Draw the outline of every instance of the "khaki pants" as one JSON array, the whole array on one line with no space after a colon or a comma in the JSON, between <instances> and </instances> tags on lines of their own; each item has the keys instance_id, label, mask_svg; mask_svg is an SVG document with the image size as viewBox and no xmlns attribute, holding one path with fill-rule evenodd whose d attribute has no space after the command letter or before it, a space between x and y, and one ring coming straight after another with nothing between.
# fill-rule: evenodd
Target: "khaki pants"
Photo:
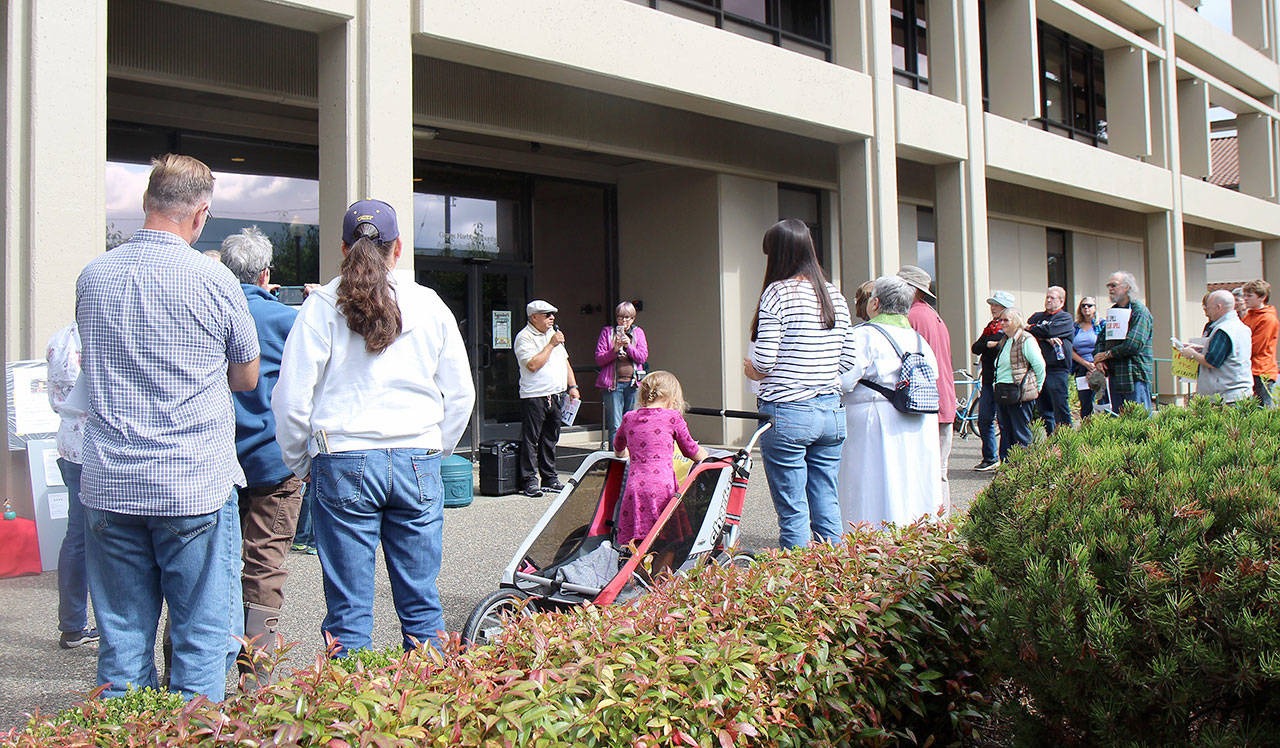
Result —
<instances>
[{"instance_id":1,"label":"khaki pants","mask_svg":"<svg viewBox=\"0 0 1280 748\"><path fill-rule=\"evenodd\" d=\"M241 577L244 603L279 611L283 602L283 587L287 574L282 565L291 545L300 512L302 481L293 476L278 484L244 489L239 492L239 507L243 537L242 548L243 568Z\"/></svg>"}]
</instances>

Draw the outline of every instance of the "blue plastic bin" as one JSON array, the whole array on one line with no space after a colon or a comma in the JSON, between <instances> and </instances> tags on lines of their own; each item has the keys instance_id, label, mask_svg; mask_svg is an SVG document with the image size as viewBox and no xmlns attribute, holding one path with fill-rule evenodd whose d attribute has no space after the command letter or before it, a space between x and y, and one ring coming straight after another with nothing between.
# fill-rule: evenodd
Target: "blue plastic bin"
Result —
<instances>
[{"instance_id":1,"label":"blue plastic bin","mask_svg":"<svg viewBox=\"0 0 1280 748\"><path fill-rule=\"evenodd\" d=\"M451 455L443 460L441 466L441 475L443 486L444 508L457 508L469 506L473 502L474 496L474 480L472 464L467 458L456 455Z\"/></svg>"}]
</instances>

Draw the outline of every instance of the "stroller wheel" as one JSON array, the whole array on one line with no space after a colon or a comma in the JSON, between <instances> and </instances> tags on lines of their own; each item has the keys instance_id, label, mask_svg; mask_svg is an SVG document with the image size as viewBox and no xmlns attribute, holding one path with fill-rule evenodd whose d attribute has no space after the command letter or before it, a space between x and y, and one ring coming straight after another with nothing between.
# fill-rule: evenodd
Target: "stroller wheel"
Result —
<instances>
[{"instance_id":1,"label":"stroller wheel","mask_svg":"<svg viewBox=\"0 0 1280 748\"><path fill-rule=\"evenodd\" d=\"M723 566L731 566L745 568L754 564L756 560L756 553L752 551L736 550L731 553L723 552L719 553L715 558L715 562Z\"/></svg>"},{"instance_id":2,"label":"stroller wheel","mask_svg":"<svg viewBox=\"0 0 1280 748\"><path fill-rule=\"evenodd\" d=\"M499 636L505 627L504 616L527 615L533 611L533 602L526 603L528 596L521 591L510 589L502 589L491 594L484 599L474 608L463 629L461 637L465 644L480 646L489 644Z\"/></svg>"}]
</instances>

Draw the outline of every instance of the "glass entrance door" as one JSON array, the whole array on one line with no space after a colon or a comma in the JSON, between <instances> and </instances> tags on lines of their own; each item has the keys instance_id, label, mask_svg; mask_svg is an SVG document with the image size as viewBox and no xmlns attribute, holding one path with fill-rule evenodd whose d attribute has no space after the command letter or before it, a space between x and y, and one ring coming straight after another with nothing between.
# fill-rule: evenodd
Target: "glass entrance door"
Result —
<instances>
[{"instance_id":1,"label":"glass entrance door","mask_svg":"<svg viewBox=\"0 0 1280 748\"><path fill-rule=\"evenodd\" d=\"M524 307L526 303L529 272L527 267L473 259L457 260L426 260L418 258L415 273L417 282L435 290L450 308L456 318L471 361L477 398L471 427L459 443L458 450L470 450L472 446L492 439L519 439L521 416L518 385L519 374L512 346L515 335L525 324Z\"/></svg>"}]
</instances>

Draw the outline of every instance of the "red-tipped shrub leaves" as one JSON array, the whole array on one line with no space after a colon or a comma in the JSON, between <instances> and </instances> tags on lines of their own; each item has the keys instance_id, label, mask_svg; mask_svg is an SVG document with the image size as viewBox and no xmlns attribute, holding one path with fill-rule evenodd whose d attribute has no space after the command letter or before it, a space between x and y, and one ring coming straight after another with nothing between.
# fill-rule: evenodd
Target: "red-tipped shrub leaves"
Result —
<instances>
[{"instance_id":1,"label":"red-tipped shrub leaves","mask_svg":"<svg viewBox=\"0 0 1280 748\"><path fill-rule=\"evenodd\" d=\"M841 544L767 556L749 568L711 566L687 579L675 579L631 604L515 618L497 644L462 652L455 637L443 657L427 651L394 658L376 653L316 667L219 705L194 704L183 709L141 713L107 723L38 718L6 741L14 746L203 744L353 746L357 745L664 746L947 744L970 734L987 705L974 675L985 648L983 613L968 595L973 568L953 526L923 523L883 534L860 528Z\"/></svg>"}]
</instances>

